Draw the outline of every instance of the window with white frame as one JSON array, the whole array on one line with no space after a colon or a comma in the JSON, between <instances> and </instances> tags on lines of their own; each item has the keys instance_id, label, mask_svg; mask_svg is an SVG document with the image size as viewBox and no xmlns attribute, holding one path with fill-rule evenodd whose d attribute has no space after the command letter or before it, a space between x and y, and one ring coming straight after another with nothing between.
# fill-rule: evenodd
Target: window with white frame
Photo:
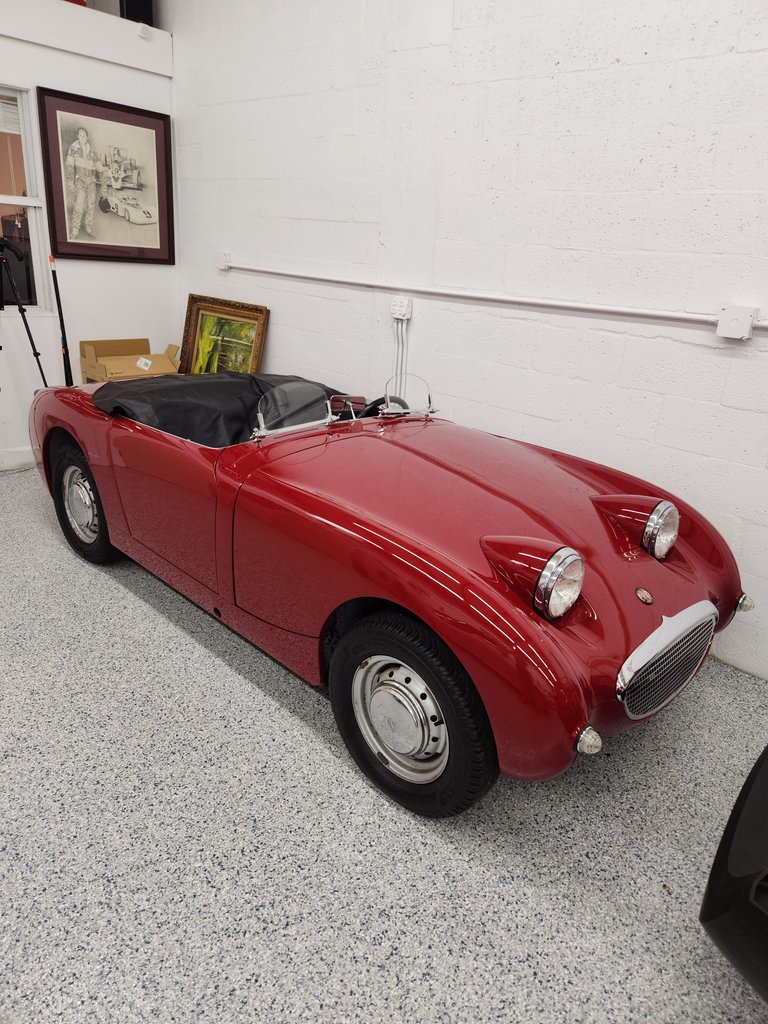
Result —
<instances>
[{"instance_id":1,"label":"window with white frame","mask_svg":"<svg viewBox=\"0 0 768 1024\"><path fill-rule=\"evenodd\" d=\"M8 267L18 290L20 300L25 305L38 305L42 223L42 205L37 192L37 177L30 153L29 120L26 105L27 97L24 92L0 86L0 235L24 253L24 259L20 260L8 249L4 250L8 260ZM6 307L12 306L15 301L6 277L3 281L3 294ZM39 278L36 284L36 270Z\"/></svg>"}]
</instances>

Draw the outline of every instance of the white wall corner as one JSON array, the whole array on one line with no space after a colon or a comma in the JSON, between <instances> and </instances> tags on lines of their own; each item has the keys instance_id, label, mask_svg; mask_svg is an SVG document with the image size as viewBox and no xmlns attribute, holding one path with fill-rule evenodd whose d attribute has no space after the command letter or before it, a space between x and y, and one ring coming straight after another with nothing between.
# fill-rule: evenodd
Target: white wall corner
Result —
<instances>
[{"instance_id":1,"label":"white wall corner","mask_svg":"<svg viewBox=\"0 0 768 1024\"><path fill-rule=\"evenodd\" d=\"M0 472L24 469L34 467L35 461L32 450L29 446L0 451Z\"/></svg>"}]
</instances>

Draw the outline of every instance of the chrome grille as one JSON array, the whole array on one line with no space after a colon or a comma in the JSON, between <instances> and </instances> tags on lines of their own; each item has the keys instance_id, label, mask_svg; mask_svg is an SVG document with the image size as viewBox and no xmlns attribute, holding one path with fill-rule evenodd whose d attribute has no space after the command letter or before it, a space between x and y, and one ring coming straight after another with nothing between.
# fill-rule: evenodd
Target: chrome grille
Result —
<instances>
[{"instance_id":1,"label":"chrome grille","mask_svg":"<svg viewBox=\"0 0 768 1024\"><path fill-rule=\"evenodd\" d=\"M708 652L718 617L717 609L709 602L700 602L676 616L664 620L662 626L647 638L626 661L619 675L617 693L628 717L634 720L645 718L664 707L690 682L702 664Z\"/></svg>"}]
</instances>

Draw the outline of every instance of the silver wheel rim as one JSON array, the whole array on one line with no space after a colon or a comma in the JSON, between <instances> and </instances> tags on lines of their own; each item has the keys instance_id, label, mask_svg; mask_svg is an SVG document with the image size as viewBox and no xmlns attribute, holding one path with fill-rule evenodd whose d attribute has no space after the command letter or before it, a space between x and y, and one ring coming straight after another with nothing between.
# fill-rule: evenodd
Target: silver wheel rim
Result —
<instances>
[{"instance_id":1,"label":"silver wheel rim","mask_svg":"<svg viewBox=\"0 0 768 1024\"><path fill-rule=\"evenodd\" d=\"M355 672L352 683L352 704L357 724L366 743L380 761L397 776L412 783L425 784L436 780L445 770L449 754L449 737L440 706L434 694L419 674L397 659L382 655L371 657L361 663Z\"/></svg>"},{"instance_id":2,"label":"silver wheel rim","mask_svg":"<svg viewBox=\"0 0 768 1024\"><path fill-rule=\"evenodd\" d=\"M68 522L76 536L84 543L91 544L98 538L99 519L95 496L90 483L80 468L76 466L68 466L64 473L62 481L62 489L64 508Z\"/></svg>"}]
</instances>

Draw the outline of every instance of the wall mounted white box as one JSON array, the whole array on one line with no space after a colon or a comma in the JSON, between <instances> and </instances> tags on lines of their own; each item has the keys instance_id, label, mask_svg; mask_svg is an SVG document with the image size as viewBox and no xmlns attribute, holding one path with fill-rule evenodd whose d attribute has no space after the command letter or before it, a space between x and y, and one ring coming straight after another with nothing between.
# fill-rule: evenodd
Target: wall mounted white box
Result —
<instances>
[{"instance_id":1,"label":"wall mounted white box","mask_svg":"<svg viewBox=\"0 0 768 1024\"><path fill-rule=\"evenodd\" d=\"M759 314L759 309L755 308L736 306L724 307L717 325L716 335L723 338L741 340L745 341L751 339L753 330L753 325Z\"/></svg>"}]
</instances>

